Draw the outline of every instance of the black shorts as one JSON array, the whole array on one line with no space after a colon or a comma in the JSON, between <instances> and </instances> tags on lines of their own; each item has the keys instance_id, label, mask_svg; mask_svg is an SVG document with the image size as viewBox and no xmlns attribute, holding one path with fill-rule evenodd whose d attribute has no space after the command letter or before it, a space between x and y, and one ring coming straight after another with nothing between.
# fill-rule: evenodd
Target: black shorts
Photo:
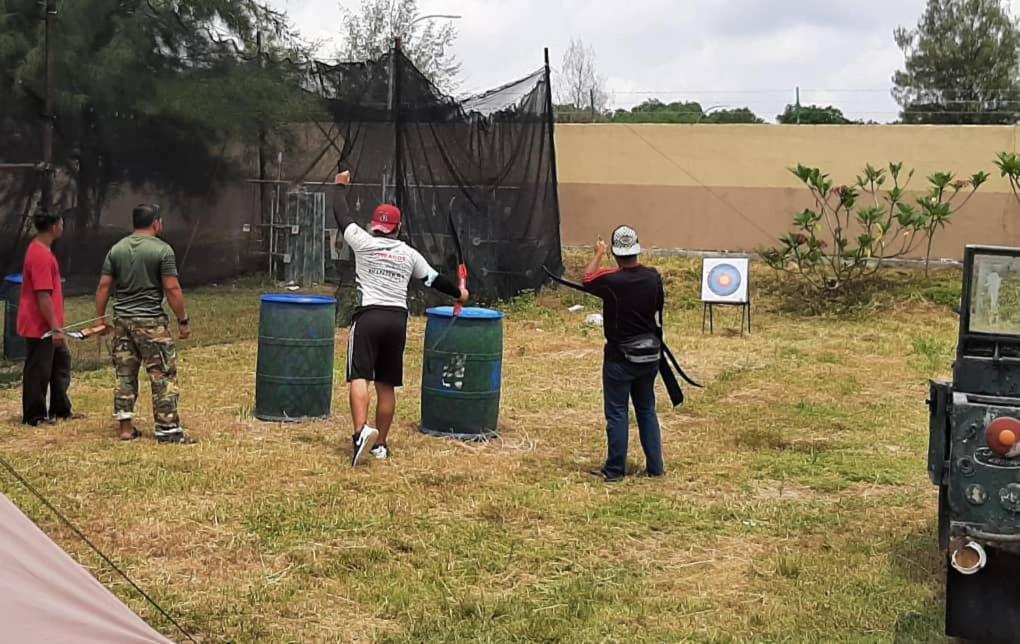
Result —
<instances>
[{"instance_id":1,"label":"black shorts","mask_svg":"<svg viewBox=\"0 0 1020 644\"><path fill-rule=\"evenodd\" d=\"M366 380L396 387L403 387L403 360L406 341L408 312L402 309L379 308L366 309L355 314L348 341L347 382L358 380Z\"/></svg>"}]
</instances>

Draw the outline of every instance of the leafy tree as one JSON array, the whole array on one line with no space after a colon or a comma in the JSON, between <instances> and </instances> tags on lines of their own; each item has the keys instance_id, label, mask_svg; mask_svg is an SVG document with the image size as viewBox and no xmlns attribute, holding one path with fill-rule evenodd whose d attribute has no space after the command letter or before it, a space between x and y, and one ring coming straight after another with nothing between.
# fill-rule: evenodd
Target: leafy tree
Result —
<instances>
[{"instance_id":1,"label":"leafy tree","mask_svg":"<svg viewBox=\"0 0 1020 644\"><path fill-rule=\"evenodd\" d=\"M816 205L794 216L793 231L782 237L777 247L760 251L762 258L773 269L790 273L798 277L815 298L815 302L846 295L856 284L880 270L884 261L906 256L923 240L926 245L925 266L926 272L936 231L942 229L988 179L987 173L979 172L966 179L958 179L951 173L941 172L928 177L928 191L911 204L907 202L907 191L914 172L905 173L902 163L893 163L886 170L867 165L853 185L838 185L817 168L800 165L790 171L810 190Z\"/></svg>"},{"instance_id":2,"label":"leafy tree","mask_svg":"<svg viewBox=\"0 0 1020 644\"><path fill-rule=\"evenodd\" d=\"M401 49L419 71L441 90L449 94L458 88L461 65L451 50L458 34L452 21L439 19L419 20L418 0L363 0L359 13L351 12L345 21L346 40L340 52L340 57L350 61L375 60L390 51L397 39L401 39Z\"/></svg>"},{"instance_id":3,"label":"leafy tree","mask_svg":"<svg viewBox=\"0 0 1020 644\"><path fill-rule=\"evenodd\" d=\"M790 104L785 107L784 112L776 117L780 124L832 125L847 124L853 124L858 123L845 117L841 110L832 106L803 105L799 106Z\"/></svg>"},{"instance_id":4,"label":"leafy tree","mask_svg":"<svg viewBox=\"0 0 1020 644\"><path fill-rule=\"evenodd\" d=\"M617 110L612 118L613 122L636 123L695 123L705 115L700 102L678 102L664 103L655 98L645 101L629 110Z\"/></svg>"},{"instance_id":5,"label":"leafy tree","mask_svg":"<svg viewBox=\"0 0 1020 644\"><path fill-rule=\"evenodd\" d=\"M895 38L905 57L904 69L896 72L892 79L895 86L892 94L903 109L902 120L906 123L970 124L1007 124L1017 122L1020 109L1020 31L1004 0L928 0L925 11L915 29L896 28Z\"/></svg>"},{"instance_id":6,"label":"leafy tree","mask_svg":"<svg viewBox=\"0 0 1020 644\"><path fill-rule=\"evenodd\" d=\"M557 101L561 106L561 113L579 115L585 111L590 115L593 111L596 115L604 113L609 102L609 95L605 87L605 80L597 71L596 55L593 48L585 46L581 40L571 39L563 58L560 71L557 77L555 92Z\"/></svg>"},{"instance_id":7,"label":"leafy tree","mask_svg":"<svg viewBox=\"0 0 1020 644\"><path fill-rule=\"evenodd\" d=\"M300 68L280 61L302 53L285 17L251 0L180 0L171 4L144 0L79 0L62 3L54 24L54 87L56 136L55 164L72 179L80 224L96 226L106 200L122 185L150 185L176 196L209 194L214 186L240 169L225 153L228 143L254 143L287 122L318 112L318 103L298 89ZM0 19L13 9L25 19L0 22L0 71L0 96L4 96L8 118L0 123L0 140L17 140L34 149L30 155L36 159L43 101L45 44L41 7L33 0L0 0Z\"/></svg>"},{"instance_id":8,"label":"leafy tree","mask_svg":"<svg viewBox=\"0 0 1020 644\"><path fill-rule=\"evenodd\" d=\"M35 35L39 28L42 16L37 3L26 0L0 0L0 138L3 142L3 160L23 162L40 158L38 137L30 138L31 132L15 125L23 122L39 111L40 105L30 104L14 90L18 84L17 71L33 47Z\"/></svg>"},{"instance_id":9,"label":"leafy tree","mask_svg":"<svg viewBox=\"0 0 1020 644\"><path fill-rule=\"evenodd\" d=\"M765 121L756 115L748 108L742 108L717 110L709 112L700 122L704 123L731 124L761 124Z\"/></svg>"},{"instance_id":10,"label":"leafy tree","mask_svg":"<svg viewBox=\"0 0 1020 644\"><path fill-rule=\"evenodd\" d=\"M617 110L612 117L612 121L627 123L676 123L681 124L710 123L763 123L748 107L706 111L699 102L682 102L664 103L656 99L650 99L629 110Z\"/></svg>"}]
</instances>

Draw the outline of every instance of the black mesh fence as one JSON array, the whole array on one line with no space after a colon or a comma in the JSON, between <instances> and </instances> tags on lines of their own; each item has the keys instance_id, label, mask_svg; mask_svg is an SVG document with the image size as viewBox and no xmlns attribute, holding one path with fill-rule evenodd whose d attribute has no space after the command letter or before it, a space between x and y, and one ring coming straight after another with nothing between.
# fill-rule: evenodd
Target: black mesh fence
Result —
<instances>
[{"instance_id":1,"label":"black mesh fence","mask_svg":"<svg viewBox=\"0 0 1020 644\"><path fill-rule=\"evenodd\" d=\"M341 165L354 171L350 208L366 220L379 202L397 203L405 212L404 238L441 269L451 270L457 265L452 227L461 239L473 294L485 300L509 298L544 283L543 264L555 271L561 267L559 224L548 73L545 69L494 91L459 102L441 93L397 50L375 61L341 64L273 62L267 57L244 58L236 48L203 45L209 61L186 72L203 75L213 97L191 93L180 100L209 102L209 109L223 108L214 101L220 73L258 74L269 65L287 67L294 80L293 91L314 100L327 120L294 117L304 124L253 134L246 141L226 139L227 127L196 137L193 124L117 104L115 91L98 98L76 94L75 62L64 61L54 82L61 92L54 119L53 208L65 213L65 236L55 247L70 293L90 291L95 285L104 255L116 240L130 232L131 208L138 203L161 203L165 217L164 238L175 248L185 286L214 282L271 268L273 224L281 220L287 192L302 182L313 192ZM18 79L17 57L0 58L0 271L18 273L31 234L31 215L40 208L44 173L39 170L44 126L41 86ZM141 64L137 76L116 81L152 85L146 91L163 93L172 69L147 77ZM352 262L327 259L335 278L352 285ZM69 38L74 25L61 23L56 35ZM167 29L155 15L152 29ZM83 60L82 73L97 69ZM283 149L290 165L277 162Z\"/></svg>"},{"instance_id":2,"label":"black mesh fence","mask_svg":"<svg viewBox=\"0 0 1020 644\"><path fill-rule=\"evenodd\" d=\"M457 265L454 231L460 240L473 294L484 300L506 298L540 287L544 280L543 264L555 271L561 267L558 203L555 176L552 124L547 76L545 69L493 91L458 102L440 93L398 50L375 62L314 66L309 86L326 98L339 135L331 151L342 167L353 169L355 180L348 194L350 209L366 219L373 208L382 201L398 204L404 213L403 237L439 267L451 270Z\"/></svg>"}]
</instances>

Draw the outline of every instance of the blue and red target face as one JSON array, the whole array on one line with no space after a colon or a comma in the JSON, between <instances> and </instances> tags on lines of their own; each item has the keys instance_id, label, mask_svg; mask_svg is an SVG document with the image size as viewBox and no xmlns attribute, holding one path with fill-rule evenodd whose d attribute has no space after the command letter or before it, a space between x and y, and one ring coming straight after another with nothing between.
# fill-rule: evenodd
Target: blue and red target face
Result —
<instances>
[{"instance_id":1,"label":"blue and red target face","mask_svg":"<svg viewBox=\"0 0 1020 644\"><path fill-rule=\"evenodd\" d=\"M721 297L727 297L732 295L737 292L740 287L742 279L740 272L733 266L729 264L720 264L711 270L708 277L708 286L711 292Z\"/></svg>"}]
</instances>

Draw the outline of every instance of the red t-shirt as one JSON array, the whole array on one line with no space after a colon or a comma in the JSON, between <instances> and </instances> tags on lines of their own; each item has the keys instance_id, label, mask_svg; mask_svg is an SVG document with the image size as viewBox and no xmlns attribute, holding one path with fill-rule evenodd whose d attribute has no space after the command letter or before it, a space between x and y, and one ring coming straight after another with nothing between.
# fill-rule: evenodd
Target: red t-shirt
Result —
<instances>
[{"instance_id":1,"label":"red t-shirt","mask_svg":"<svg viewBox=\"0 0 1020 644\"><path fill-rule=\"evenodd\" d=\"M60 328L65 324L63 298L59 266L56 258L49 247L42 243L34 241L29 245L25 258L17 322L17 334L25 338L38 339L52 329L41 313L36 293L47 291L51 293L55 321Z\"/></svg>"}]
</instances>

